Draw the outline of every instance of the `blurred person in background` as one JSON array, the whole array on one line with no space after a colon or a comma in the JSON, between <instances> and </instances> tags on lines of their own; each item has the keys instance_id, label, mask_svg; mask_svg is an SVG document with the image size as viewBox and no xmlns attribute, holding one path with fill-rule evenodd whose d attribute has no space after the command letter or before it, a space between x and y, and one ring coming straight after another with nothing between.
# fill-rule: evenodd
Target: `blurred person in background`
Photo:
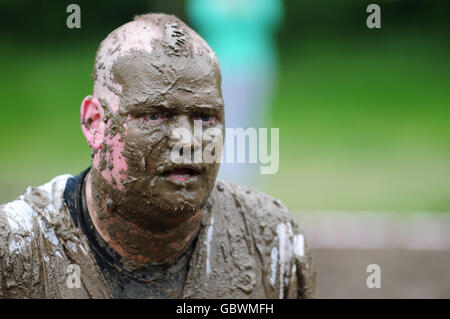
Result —
<instances>
[{"instance_id":1,"label":"blurred person in background","mask_svg":"<svg viewBox=\"0 0 450 319\"><path fill-rule=\"evenodd\" d=\"M245 130L250 127L258 128L263 127L268 127L271 98L274 92L277 75L277 52L274 34L283 17L283 5L281 0L188 0L187 7L187 15L200 34L206 39L218 56L221 65L222 75L222 92L227 111L225 121L227 128L241 128ZM239 184L261 186L261 181L257 164L244 163L222 163L219 173L219 178ZM248 163L248 142L247 140L246 158Z\"/></svg>"}]
</instances>

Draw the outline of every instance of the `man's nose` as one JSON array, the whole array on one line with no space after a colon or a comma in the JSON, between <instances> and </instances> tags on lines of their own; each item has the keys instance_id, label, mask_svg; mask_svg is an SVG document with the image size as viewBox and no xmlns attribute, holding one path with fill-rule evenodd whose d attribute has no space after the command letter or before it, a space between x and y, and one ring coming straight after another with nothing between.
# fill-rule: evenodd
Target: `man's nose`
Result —
<instances>
[{"instance_id":1,"label":"man's nose","mask_svg":"<svg viewBox=\"0 0 450 319\"><path fill-rule=\"evenodd\" d=\"M186 115L179 115L172 130L172 135L171 142L172 146L179 143L183 143L183 146L190 147L192 148L201 146L201 133L202 134L201 130L198 132L195 131L193 121ZM195 134L200 135L200 136L196 136Z\"/></svg>"},{"instance_id":2,"label":"man's nose","mask_svg":"<svg viewBox=\"0 0 450 319\"><path fill-rule=\"evenodd\" d=\"M185 128L192 132L193 134L193 124L190 120L190 118L186 115L179 115L177 118L176 122L176 126L181 128Z\"/></svg>"}]
</instances>

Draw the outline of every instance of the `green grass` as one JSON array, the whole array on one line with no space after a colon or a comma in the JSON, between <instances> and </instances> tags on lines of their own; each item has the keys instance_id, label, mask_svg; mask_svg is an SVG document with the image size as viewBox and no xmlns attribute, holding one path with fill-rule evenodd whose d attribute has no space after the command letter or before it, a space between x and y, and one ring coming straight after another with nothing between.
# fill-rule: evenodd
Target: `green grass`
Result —
<instances>
[{"instance_id":1,"label":"green grass","mask_svg":"<svg viewBox=\"0 0 450 319\"><path fill-rule=\"evenodd\" d=\"M338 39L330 37L303 37L298 43L283 47L278 92L273 104L272 127L280 127L280 169L278 174L268 177L262 189L280 199L294 211L332 210L450 211L450 130L448 122L450 109L448 50L441 39L416 35L409 37L376 38L372 41L345 36ZM90 77L96 45L92 44L41 49L37 46L20 46L5 43L0 46L1 71L0 84L1 109L0 118L0 203L14 199L29 185L39 185L62 173L76 174L90 164L89 152L79 126L79 106L82 99L91 92L92 81Z\"/></svg>"},{"instance_id":2,"label":"green grass","mask_svg":"<svg viewBox=\"0 0 450 319\"><path fill-rule=\"evenodd\" d=\"M450 205L450 94L448 88L450 72L448 55L442 40L423 37L407 38L403 36L381 41L350 41L344 37L336 41L321 41L307 39L284 54L280 82L280 89L274 104L272 125L280 128L281 157L279 174L272 176L263 189L281 199L293 210L337 210L450 211Z\"/></svg>"}]
</instances>

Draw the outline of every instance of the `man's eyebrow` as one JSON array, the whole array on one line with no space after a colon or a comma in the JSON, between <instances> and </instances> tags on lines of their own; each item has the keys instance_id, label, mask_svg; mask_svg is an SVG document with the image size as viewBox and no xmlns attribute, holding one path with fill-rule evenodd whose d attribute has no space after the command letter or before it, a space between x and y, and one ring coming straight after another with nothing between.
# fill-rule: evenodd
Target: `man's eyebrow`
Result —
<instances>
[{"instance_id":1,"label":"man's eyebrow","mask_svg":"<svg viewBox=\"0 0 450 319\"><path fill-rule=\"evenodd\" d=\"M197 105L187 106L186 108L194 110L212 111L219 110L223 109L224 106L219 104L195 104Z\"/></svg>"},{"instance_id":2,"label":"man's eyebrow","mask_svg":"<svg viewBox=\"0 0 450 319\"><path fill-rule=\"evenodd\" d=\"M131 111L138 111L136 110L142 111L160 109L169 109L169 107L160 104L156 104L149 102L146 101L144 102L132 104L129 105L128 108Z\"/></svg>"},{"instance_id":3,"label":"man's eyebrow","mask_svg":"<svg viewBox=\"0 0 450 319\"><path fill-rule=\"evenodd\" d=\"M129 108L130 111L138 111L145 112L154 110L175 111L191 111L195 112L204 111L204 112L219 111L223 110L224 106L221 104L208 104L204 103L200 104L186 105L181 107L177 106L160 104L156 104L148 102L140 103L130 105Z\"/></svg>"}]
</instances>

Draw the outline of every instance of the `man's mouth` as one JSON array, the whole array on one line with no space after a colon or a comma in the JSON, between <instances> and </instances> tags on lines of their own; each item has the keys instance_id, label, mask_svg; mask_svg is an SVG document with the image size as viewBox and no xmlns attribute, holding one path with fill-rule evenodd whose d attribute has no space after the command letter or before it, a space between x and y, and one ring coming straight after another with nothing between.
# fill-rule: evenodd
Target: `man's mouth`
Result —
<instances>
[{"instance_id":1,"label":"man's mouth","mask_svg":"<svg viewBox=\"0 0 450 319\"><path fill-rule=\"evenodd\" d=\"M196 170L189 168L181 167L183 168L175 168L167 172L166 175L172 179L176 181L185 181L194 177L198 176L198 172Z\"/></svg>"}]
</instances>

